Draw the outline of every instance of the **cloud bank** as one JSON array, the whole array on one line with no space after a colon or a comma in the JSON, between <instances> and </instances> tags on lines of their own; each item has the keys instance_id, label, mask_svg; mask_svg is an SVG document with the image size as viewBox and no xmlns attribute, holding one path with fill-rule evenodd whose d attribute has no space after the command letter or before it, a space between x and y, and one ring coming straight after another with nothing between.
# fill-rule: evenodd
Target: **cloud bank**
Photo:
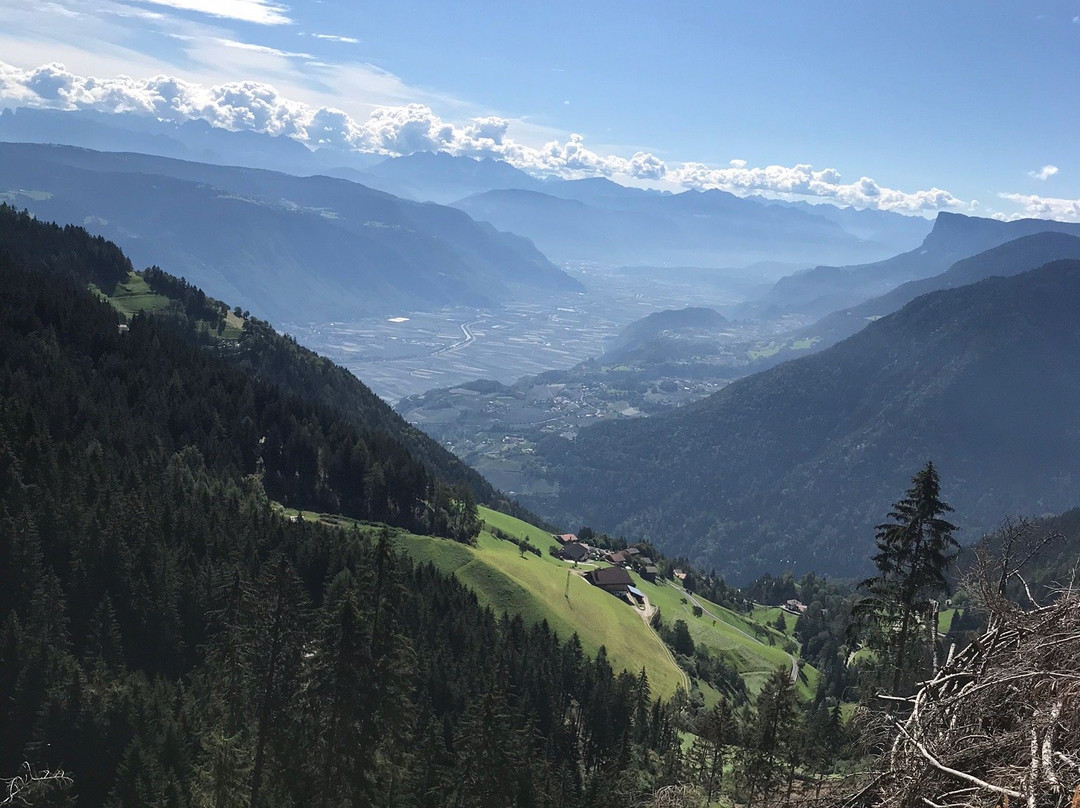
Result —
<instances>
[{"instance_id":1,"label":"cloud bank","mask_svg":"<svg viewBox=\"0 0 1080 808\"><path fill-rule=\"evenodd\" d=\"M994 217L1006 220L1013 220L1021 218L1038 218L1069 222L1080 222L1080 199L1064 199L1014 193L999 193L999 198L1012 202L1019 206L1022 212L1009 215L998 215Z\"/></svg>"},{"instance_id":2,"label":"cloud bank","mask_svg":"<svg viewBox=\"0 0 1080 808\"><path fill-rule=\"evenodd\" d=\"M741 195L755 193L787 198L816 198L837 204L915 214L942 210L973 211L977 205L938 188L910 192L881 186L867 176L846 184L835 169L816 170L810 165L752 167L737 159L720 168L693 161L672 166L650 153L640 151L629 157L599 153L589 148L580 134L538 145L526 145L511 137L512 121L498 117L480 117L459 123L444 121L429 106L418 104L377 107L361 122L340 109L317 107L282 96L272 85L252 80L206 86L163 75L140 79L123 76L107 79L76 75L55 62L28 71L0 62L0 105L149 115L174 122L202 119L217 127L291 137L313 148L324 147L397 156L424 151L440 151L462 156L499 158L533 175L571 178L600 176L700 190L718 189ZM221 6L233 14L265 15L269 23L282 7L257 0L234 0ZM154 0L167 5L194 9L207 4L208 0Z\"/></svg>"}]
</instances>

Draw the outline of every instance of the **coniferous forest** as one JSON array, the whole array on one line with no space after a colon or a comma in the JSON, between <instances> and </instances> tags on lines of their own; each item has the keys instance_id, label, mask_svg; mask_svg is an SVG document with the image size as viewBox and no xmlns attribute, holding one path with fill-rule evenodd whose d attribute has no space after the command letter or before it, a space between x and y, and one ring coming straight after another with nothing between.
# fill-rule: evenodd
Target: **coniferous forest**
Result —
<instances>
[{"instance_id":1,"label":"coniferous forest","mask_svg":"<svg viewBox=\"0 0 1080 808\"><path fill-rule=\"evenodd\" d=\"M33 804L95 806L422 805L616 805L662 781L678 741L665 706L651 699L646 677L614 672L603 654L590 658L576 640L484 610L460 583L394 553L389 528L346 531L283 518L271 502L323 510L468 541L478 528L468 490L434 478L386 433L363 432L330 410L291 395L233 365L185 312L136 317L122 333L116 312L87 287L108 288L131 270L117 248L76 228L45 225L4 208L0 290L0 773L11 778L27 762L37 771L62 769L73 783L41 794Z\"/></svg>"}]
</instances>

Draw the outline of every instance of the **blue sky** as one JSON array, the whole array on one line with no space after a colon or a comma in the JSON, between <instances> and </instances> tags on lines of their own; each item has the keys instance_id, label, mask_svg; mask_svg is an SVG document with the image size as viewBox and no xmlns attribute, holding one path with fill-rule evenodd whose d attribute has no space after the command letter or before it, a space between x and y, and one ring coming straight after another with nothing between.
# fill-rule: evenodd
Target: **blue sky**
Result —
<instances>
[{"instance_id":1,"label":"blue sky","mask_svg":"<svg viewBox=\"0 0 1080 808\"><path fill-rule=\"evenodd\" d=\"M402 0L391 3L292 2L278 5L261 0L64 0L6 0L0 11L1 100L8 106L21 103L125 109L142 104L157 115L204 117L235 128L256 128L393 154L424 148L500 156L530 171L576 176L603 173L619 181L668 187L720 187L740 193L767 193L929 214L940 208L1002 217L1024 214L1080 219L1080 1L966 2L595 2L528 4ZM184 81L186 97L167 109L138 95L161 91L145 82L157 74ZM271 89L253 102L211 88L239 81ZM46 63L62 63L66 70L32 74ZM107 84L121 74L132 77L128 85Z\"/></svg>"}]
</instances>

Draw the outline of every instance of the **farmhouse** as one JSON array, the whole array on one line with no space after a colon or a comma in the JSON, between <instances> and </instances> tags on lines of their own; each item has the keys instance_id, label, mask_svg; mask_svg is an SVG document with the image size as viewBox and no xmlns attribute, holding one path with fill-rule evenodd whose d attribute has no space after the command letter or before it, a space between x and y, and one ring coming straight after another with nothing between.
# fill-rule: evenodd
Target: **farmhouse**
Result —
<instances>
[{"instance_id":1,"label":"farmhouse","mask_svg":"<svg viewBox=\"0 0 1080 808\"><path fill-rule=\"evenodd\" d=\"M574 543L578 542L579 540L575 534L568 533L566 534L553 534L554 539L561 544Z\"/></svg>"},{"instance_id":2,"label":"farmhouse","mask_svg":"<svg viewBox=\"0 0 1080 808\"><path fill-rule=\"evenodd\" d=\"M788 599L782 607L782 608L792 613L800 614L806 611L807 606L797 599Z\"/></svg>"},{"instance_id":3,"label":"farmhouse","mask_svg":"<svg viewBox=\"0 0 1080 808\"><path fill-rule=\"evenodd\" d=\"M587 547L575 542L567 542L563 547L558 550L558 556L566 560L577 562L583 561L589 557L589 552Z\"/></svg>"},{"instance_id":4,"label":"farmhouse","mask_svg":"<svg viewBox=\"0 0 1080 808\"><path fill-rule=\"evenodd\" d=\"M659 573L659 569L654 565L648 565L641 569L640 573L643 579L651 583L655 583Z\"/></svg>"},{"instance_id":5,"label":"farmhouse","mask_svg":"<svg viewBox=\"0 0 1080 808\"><path fill-rule=\"evenodd\" d=\"M614 594L622 596L633 583L629 573L621 567L607 567L590 571L584 576L591 584Z\"/></svg>"},{"instance_id":6,"label":"farmhouse","mask_svg":"<svg viewBox=\"0 0 1080 808\"><path fill-rule=\"evenodd\" d=\"M607 554L607 560L612 564L621 566L627 564L629 558L624 550Z\"/></svg>"}]
</instances>

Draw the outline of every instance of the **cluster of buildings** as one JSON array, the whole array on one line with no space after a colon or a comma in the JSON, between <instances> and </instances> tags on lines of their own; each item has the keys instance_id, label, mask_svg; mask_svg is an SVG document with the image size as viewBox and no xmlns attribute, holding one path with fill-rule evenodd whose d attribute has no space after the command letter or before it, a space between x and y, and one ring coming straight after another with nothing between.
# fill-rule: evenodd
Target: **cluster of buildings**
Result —
<instances>
[{"instance_id":1,"label":"cluster of buildings","mask_svg":"<svg viewBox=\"0 0 1080 808\"><path fill-rule=\"evenodd\" d=\"M637 548L631 547L623 550L611 551L593 547L583 542L575 534L563 534L552 536L561 546L557 552L558 557L575 562L604 560L621 570L634 569L644 580L654 583L659 575L659 570L654 560L640 552ZM625 575L629 583L629 574Z\"/></svg>"}]
</instances>

